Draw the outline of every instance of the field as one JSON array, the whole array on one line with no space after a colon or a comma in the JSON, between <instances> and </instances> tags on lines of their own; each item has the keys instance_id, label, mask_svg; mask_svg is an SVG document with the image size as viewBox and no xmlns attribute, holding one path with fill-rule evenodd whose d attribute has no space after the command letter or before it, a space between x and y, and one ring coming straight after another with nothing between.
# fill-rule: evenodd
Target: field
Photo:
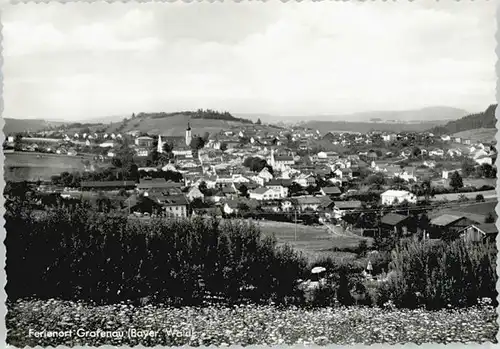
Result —
<instances>
[{"instance_id":1,"label":"field","mask_svg":"<svg viewBox=\"0 0 500 349\"><path fill-rule=\"evenodd\" d=\"M37 119L20 119L4 118L5 123L3 131L7 135L13 134L26 131L36 132L46 128L50 126L59 126L63 124L63 122L57 121L48 121Z\"/></svg>"},{"instance_id":2,"label":"field","mask_svg":"<svg viewBox=\"0 0 500 349\"><path fill-rule=\"evenodd\" d=\"M438 194L434 196L431 200L434 201L446 200L451 201L458 201L462 194L470 200L475 200L476 196L479 194L484 195L482 196L486 199L493 199L497 197L496 191L494 190L490 190L486 191L478 192L460 193Z\"/></svg>"},{"instance_id":3,"label":"field","mask_svg":"<svg viewBox=\"0 0 500 349\"><path fill-rule=\"evenodd\" d=\"M494 212L495 211L498 200L493 200L488 202L480 203L473 203L475 204L461 206L458 210L458 211L462 212L466 212L474 214L486 214L490 212Z\"/></svg>"},{"instance_id":4,"label":"field","mask_svg":"<svg viewBox=\"0 0 500 349\"><path fill-rule=\"evenodd\" d=\"M96 306L80 303L49 300L45 301L22 301L7 305L8 311L6 319L7 343L17 347L40 345L44 347L61 345L70 346L131 345L193 346L262 345L319 345L336 344L340 345L386 343L390 344L405 343L443 343L459 342L464 343L495 342L498 329L496 310L492 307L478 307L455 310L426 311L352 307L346 308L325 308L309 310L293 307L282 309L271 306L199 307L170 308L162 305L150 305L136 306L123 304ZM40 338L28 335L29 330L36 332L47 331L68 331L64 337ZM77 329L113 331L115 338L84 336ZM130 335L129 329L140 331L153 331L153 336L138 338Z\"/></svg>"},{"instance_id":5,"label":"field","mask_svg":"<svg viewBox=\"0 0 500 349\"><path fill-rule=\"evenodd\" d=\"M497 132L496 128L477 128L479 129L474 129L460 132L453 134L452 137L459 137L463 139L470 139L471 143L480 142L485 142L490 143L495 141L496 133Z\"/></svg>"},{"instance_id":6,"label":"field","mask_svg":"<svg viewBox=\"0 0 500 349\"><path fill-rule=\"evenodd\" d=\"M298 224L296 228L294 223L263 221L255 221L264 235L274 235L277 239L279 244L288 244L311 259L327 256L339 258L353 258L354 254L342 252L331 252L331 248L337 248L356 247L363 238L369 242L369 239L360 237L335 235L324 226L309 226ZM342 233L340 228L335 227L335 229Z\"/></svg>"},{"instance_id":7,"label":"field","mask_svg":"<svg viewBox=\"0 0 500 349\"><path fill-rule=\"evenodd\" d=\"M492 186L496 187L496 178L463 178L463 181L464 187L474 187L479 188L486 185L488 186ZM447 180L443 179L434 179L436 180L432 180L432 185L435 186L443 186L447 188L451 188L450 185L450 179Z\"/></svg>"},{"instance_id":8,"label":"field","mask_svg":"<svg viewBox=\"0 0 500 349\"><path fill-rule=\"evenodd\" d=\"M62 172L67 171L85 171L84 160L91 160L93 157L85 156L72 156L53 154L49 154L24 152L5 153L5 163L4 167L5 173L5 179L15 181L28 180L49 179L53 175L58 175Z\"/></svg>"}]
</instances>

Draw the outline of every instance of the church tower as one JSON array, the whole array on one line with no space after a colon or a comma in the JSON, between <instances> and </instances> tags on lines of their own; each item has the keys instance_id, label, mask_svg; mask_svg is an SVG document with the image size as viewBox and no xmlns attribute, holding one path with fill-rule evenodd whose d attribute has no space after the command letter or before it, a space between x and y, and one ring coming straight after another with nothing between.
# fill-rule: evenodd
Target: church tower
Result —
<instances>
[{"instance_id":1,"label":"church tower","mask_svg":"<svg viewBox=\"0 0 500 349\"><path fill-rule=\"evenodd\" d=\"M163 143L161 139L161 137L159 134L158 139L157 152L159 153L163 153Z\"/></svg>"},{"instance_id":2,"label":"church tower","mask_svg":"<svg viewBox=\"0 0 500 349\"><path fill-rule=\"evenodd\" d=\"M190 146L192 139L191 132L191 128L189 122L186 130L185 138L186 146Z\"/></svg>"}]
</instances>

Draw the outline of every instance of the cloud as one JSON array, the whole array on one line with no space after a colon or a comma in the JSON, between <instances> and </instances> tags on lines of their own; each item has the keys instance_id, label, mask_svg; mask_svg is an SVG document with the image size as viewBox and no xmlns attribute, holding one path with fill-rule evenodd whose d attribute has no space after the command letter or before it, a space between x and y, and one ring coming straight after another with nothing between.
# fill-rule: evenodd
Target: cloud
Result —
<instances>
[{"instance_id":1,"label":"cloud","mask_svg":"<svg viewBox=\"0 0 500 349\"><path fill-rule=\"evenodd\" d=\"M256 112L286 114L350 113L359 111L409 109L435 105L447 105L475 111L482 110L495 99L495 12L493 3L451 4L323 2L301 3L221 3L207 4L182 2L173 4L80 4L10 7L4 12L4 81L5 115L17 117L40 116L77 118L143 111L189 109L204 107L241 112Z\"/></svg>"}]
</instances>

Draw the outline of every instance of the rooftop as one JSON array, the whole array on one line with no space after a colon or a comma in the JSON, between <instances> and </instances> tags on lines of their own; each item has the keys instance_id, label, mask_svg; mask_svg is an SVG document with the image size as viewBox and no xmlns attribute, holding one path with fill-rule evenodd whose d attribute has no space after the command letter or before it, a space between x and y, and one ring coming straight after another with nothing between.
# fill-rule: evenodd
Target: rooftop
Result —
<instances>
[{"instance_id":1,"label":"rooftop","mask_svg":"<svg viewBox=\"0 0 500 349\"><path fill-rule=\"evenodd\" d=\"M388 190L384 192L380 195L392 196L396 197L403 196L410 194L412 194L410 192L402 190Z\"/></svg>"},{"instance_id":2,"label":"rooftop","mask_svg":"<svg viewBox=\"0 0 500 349\"><path fill-rule=\"evenodd\" d=\"M335 206L336 207L340 209L352 209L361 208L362 202L357 200L354 200L350 201L336 201L334 202Z\"/></svg>"},{"instance_id":3,"label":"rooftop","mask_svg":"<svg viewBox=\"0 0 500 349\"><path fill-rule=\"evenodd\" d=\"M406 216L394 213L389 213L387 214L381 218L381 223L388 225L395 226L399 224L408 218L408 216Z\"/></svg>"},{"instance_id":4,"label":"rooftop","mask_svg":"<svg viewBox=\"0 0 500 349\"><path fill-rule=\"evenodd\" d=\"M325 194L329 195L336 194L341 194L341 192L339 188L337 187L326 187L322 188L322 190Z\"/></svg>"},{"instance_id":5,"label":"rooftop","mask_svg":"<svg viewBox=\"0 0 500 349\"><path fill-rule=\"evenodd\" d=\"M464 216L460 216L449 214L444 214L432 219L430 223L433 225L445 227L463 218L465 218Z\"/></svg>"}]
</instances>

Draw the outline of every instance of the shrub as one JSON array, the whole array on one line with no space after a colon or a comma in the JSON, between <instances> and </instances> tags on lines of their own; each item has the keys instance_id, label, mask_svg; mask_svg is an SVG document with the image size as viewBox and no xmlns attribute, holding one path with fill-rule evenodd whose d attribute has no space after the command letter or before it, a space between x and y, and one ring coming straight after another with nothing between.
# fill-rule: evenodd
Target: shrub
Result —
<instances>
[{"instance_id":1,"label":"shrub","mask_svg":"<svg viewBox=\"0 0 500 349\"><path fill-rule=\"evenodd\" d=\"M479 202L484 202L485 200L483 195L481 194L477 194L476 197L476 201Z\"/></svg>"},{"instance_id":2,"label":"shrub","mask_svg":"<svg viewBox=\"0 0 500 349\"><path fill-rule=\"evenodd\" d=\"M495 218L493 214L493 213L490 212L485 218L484 222L487 223L495 223Z\"/></svg>"},{"instance_id":3,"label":"shrub","mask_svg":"<svg viewBox=\"0 0 500 349\"><path fill-rule=\"evenodd\" d=\"M496 271L496 244L473 244L458 240L449 243L439 242L405 240L400 242L393 253L391 266L396 276L387 286L385 291L397 306L413 308L423 305L430 309L439 309L449 305L457 307L471 306L477 303L478 298L488 297L496 300L497 294L495 287L497 278Z\"/></svg>"},{"instance_id":4,"label":"shrub","mask_svg":"<svg viewBox=\"0 0 500 349\"><path fill-rule=\"evenodd\" d=\"M358 244L356 253L361 257L363 257L365 256L369 249L367 243L367 241L363 239L364 240L360 240L359 244Z\"/></svg>"},{"instance_id":5,"label":"shrub","mask_svg":"<svg viewBox=\"0 0 500 349\"><path fill-rule=\"evenodd\" d=\"M312 292L310 304L314 306L330 306L338 304L346 306L355 304L360 300L365 301L367 297L366 292L361 284L363 267L360 263L351 261L337 260L328 257L320 259L309 267L320 266L325 267L327 275L325 284L316 289ZM356 297L357 299L353 296L353 292ZM371 300L367 302L372 303Z\"/></svg>"},{"instance_id":6,"label":"shrub","mask_svg":"<svg viewBox=\"0 0 500 349\"><path fill-rule=\"evenodd\" d=\"M122 216L106 215L79 208L73 209L56 209L38 217L19 206L15 206L6 215L7 274L9 278L6 288L9 299L25 297L74 299L89 300L101 303L114 303L124 300L136 300L146 297L171 304L200 304L208 293L230 303L246 299L256 302L272 300L277 303L294 303L301 301L301 295L296 286L296 279L303 275L306 267L305 259L289 247L277 247L274 239L261 237L259 230L253 224L238 222L198 219L170 221L152 219L147 223L127 219Z\"/></svg>"}]
</instances>

